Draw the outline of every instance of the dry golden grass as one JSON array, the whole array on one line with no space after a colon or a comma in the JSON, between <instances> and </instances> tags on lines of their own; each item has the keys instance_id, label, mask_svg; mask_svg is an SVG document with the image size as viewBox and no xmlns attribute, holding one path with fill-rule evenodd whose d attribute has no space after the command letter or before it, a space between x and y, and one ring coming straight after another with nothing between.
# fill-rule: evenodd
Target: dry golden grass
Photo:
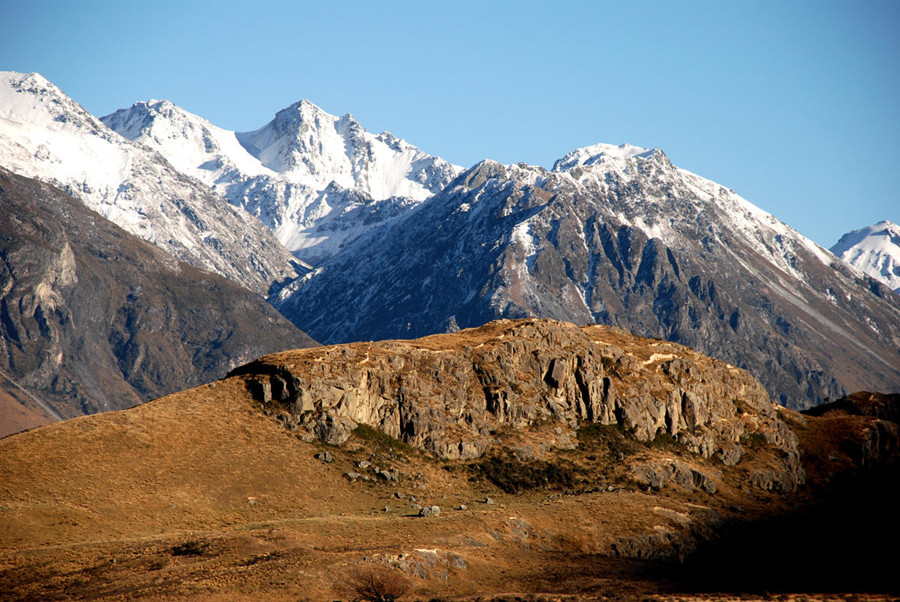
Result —
<instances>
[{"instance_id":1,"label":"dry golden grass","mask_svg":"<svg viewBox=\"0 0 900 602\"><path fill-rule=\"evenodd\" d=\"M797 501L754 490L728 470L717 495L671 488L655 493L640 492L624 478L628 464L596 450L581 449L547 456L569 462L588 474L572 491L536 490L507 495L457 463L438 461L420 452L357 438L338 448L306 442L265 415L247 393L242 378L236 377L163 398L129 410L69 420L0 440L0 599L48 599L341 600L353 571L371 566L401 569L413 585L408 599L560 599L684 597L674 582L652 571L654 564L615 556L615 550L650 537L671 536L673 541L715 533L715 525L736 517L747 520L783 509ZM399 482L348 480L343 475L362 461L401 472ZM542 434L538 428L507 434L509 445L537 443ZM589 489L591 470L618 484L614 491ZM630 459L663 458L673 451L643 445ZM441 517L418 518L410 494L419 505L440 505ZM800 434L827 451L828 435L814 435ZM453 339L457 345L478 345L479 340L467 334ZM313 457L326 448L335 458L327 464ZM792 415L799 424L817 420ZM325 353L321 348L291 353ZM429 337L415 344L436 345Z\"/></svg>"},{"instance_id":2,"label":"dry golden grass","mask_svg":"<svg viewBox=\"0 0 900 602\"><path fill-rule=\"evenodd\" d=\"M12 386L4 390L5 379L0 375L0 438L16 433L36 428L50 423L54 420L47 415L24 395Z\"/></svg>"}]
</instances>

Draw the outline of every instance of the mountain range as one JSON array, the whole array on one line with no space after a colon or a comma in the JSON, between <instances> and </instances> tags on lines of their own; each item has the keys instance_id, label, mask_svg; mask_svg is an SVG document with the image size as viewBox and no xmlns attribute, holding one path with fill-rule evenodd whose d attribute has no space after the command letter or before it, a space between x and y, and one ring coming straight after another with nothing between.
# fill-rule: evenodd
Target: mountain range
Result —
<instances>
[{"instance_id":1,"label":"mountain range","mask_svg":"<svg viewBox=\"0 0 900 602\"><path fill-rule=\"evenodd\" d=\"M900 389L900 296L864 270L869 263L882 278L895 241L889 222L844 237L846 262L718 183L676 167L662 150L599 144L571 151L549 168L484 161L464 170L388 134L370 135L351 116L333 117L306 100L292 105L256 131L228 132L165 101L148 101L98 119L37 74L0 76L0 564L0 598L14 600L77 598L182 599L392 599L467 600L726 599L773 592L786 600L858 595L874 600L897 599L898 587L888 543L897 537L894 503L900 445L900 395L863 392L821 405L848 390Z\"/></svg>"},{"instance_id":2,"label":"mountain range","mask_svg":"<svg viewBox=\"0 0 900 602\"><path fill-rule=\"evenodd\" d=\"M223 130L167 101L141 102L100 119L120 135L158 151L180 171L205 183L233 204L260 219L294 255L308 264L318 264L333 255L344 241L395 218L446 186L462 169L426 153L386 132L376 135L367 132L350 114L337 118L304 100L278 112L272 121L256 131L239 133Z\"/></svg>"},{"instance_id":3,"label":"mountain range","mask_svg":"<svg viewBox=\"0 0 900 602\"><path fill-rule=\"evenodd\" d=\"M757 374L780 404L801 408L864 387L892 390L900 383L900 308L897 296L881 284L865 278L820 247L724 187L673 166L662 151L599 145L571 152L550 170L526 165L505 166L488 160L466 171L444 189L384 229L374 230L346 245L338 256L284 289L272 300L282 313L323 342L409 337L480 324L492 319L541 316L576 322L613 324L643 335L680 342Z\"/></svg>"},{"instance_id":4,"label":"mountain range","mask_svg":"<svg viewBox=\"0 0 900 602\"><path fill-rule=\"evenodd\" d=\"M117 223L197 266L210 268L263 295L296 325L322 343L416 336L476 326L493 319L533 316L620 326L639 334L683 343L754 373L778 402L798 409L860 389L895 391L900 385L900 305L897 295L725 187L674 166L662 150L600 144L572 151L550 169L485 161L464 170L390 135L367 133L351 115L333 117L306 100L289 106L256 131L230 133L165 101L140 102L98 120L38 75L5 74L0 93L0 157L10 170L58 184Z\"/></svg>"}]
</instances>

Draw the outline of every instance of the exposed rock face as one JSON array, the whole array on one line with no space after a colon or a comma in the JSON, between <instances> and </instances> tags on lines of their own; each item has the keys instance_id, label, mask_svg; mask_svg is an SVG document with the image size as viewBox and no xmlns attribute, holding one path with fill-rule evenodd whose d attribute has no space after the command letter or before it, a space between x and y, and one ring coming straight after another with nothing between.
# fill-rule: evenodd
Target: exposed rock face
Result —
<instances>
[{"instance_id":1,"label":"exposed rock face","mask_svg":"<svg viewBox=\"0 0 900 602\"><path fill-rule=\"evenodd\" d=\"M536 317L615 325L636 333L681 343L750 371L780 404L798 409L856 390L894 390L900 386L900 308L898 297L881 284L861 277L840 260L726 188L673 166L661 151L599 145L574 152L549 171L528 165L503 166L488 160L466 171L439 193L382 232L373 232L347 245L337 257L280 292L274 301L282 313L323 343L418 336L478 325L497 318Z\"/></svg>"},{"instance_id":2,"label":"exposed rock face","mask_svg":"<svg viewBox=\"0 0 900 602\"><path fill-rule=\"evenodd\" d=\"M718 490L715 482L708 474L678 460L670 459L666 461L638 465L633 470L633 475L636 481L647 486L652 489L657 490L661 489L670 483L675 483L687 490L698 488L710 493L714 493Z\"/></svg>"},{"instance_id":3,"label":"exposed rock face","mask_svg":"<svg viewBox=\"0 0 900 602\"><path fill-rule=\"evenodd\" d=\"M496 443L494 435L502 428L520 429L549 419L567 428L577 428L582 422L621 426L643 442L667 433L702 458L718 457L726 464L735 464L743 453L742 441L751 436L781 450L785 462L776 469L794 484L802 480L795 434L777 418L777 412L760 383L743 371L673 343L637 338L611 327L584 326L535 319L495 322L480 328L415 340L351 344L274 354L232 372L243 376L262 402L280 401L291 415L281 417L288 425L306 430L327 443L339 444L346 440L357 423L364 423L446 459L477 458ZM703 489L711 489L704 474L693 475L688 469L688 478ZM565 447L568 438L563 432L558 444ZM675 470L672 478L681 478L683 470Z\"/></svg>"},{"instance_id":4,"label":"exposed rock face","mask_svg":"<svg viewBox=\"0 0 900 602\"><path fill-rule=\"evenodd\" d=\"M151 244L141 241L53 187L0 169L0 355L0 370L64 417L124 408L172 392L219 378L232 367L268 352L316 344L255 294L219 276L184 264Z\"/></svg>"}]
</instances>

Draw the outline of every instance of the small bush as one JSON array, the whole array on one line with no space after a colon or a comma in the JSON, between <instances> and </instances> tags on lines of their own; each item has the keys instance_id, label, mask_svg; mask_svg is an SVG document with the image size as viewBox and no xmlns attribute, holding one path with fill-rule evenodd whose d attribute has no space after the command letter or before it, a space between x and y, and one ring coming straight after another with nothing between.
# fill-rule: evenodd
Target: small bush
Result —
<instances>
[{"instance_id":1,"label":"small bush","mask_svg":"<svg viewBox=\"0 0 900 602\"><path fill-rule=\"evenodd\" d=\"M202 556L209 550L209 544L206 542L196 541L190 541L174 546L171 552L172 556Z\"/></svg>"},{"instance_id":2,"label":"small bush","mask_svg":"<svg viewBox=\"0 0 900 602\"><path fill-rule=\"evenodd\" d=\"M657 448L677 453L683 451L684 447L680 442L669 433L660 431L656 433L655 438L650 442L651 446Z\"/></svg>"},{"instance_id":3,"label":"small bush","mask_svg":"<svg viewBox=\"0 0 900 602\"><path fill-rule=\"evenodd\" d=\"M352 594L355 600L369 602L394 602L408 593L411 587L410 583L400 572L380 567L367 566L355 570L350 577L348 584L351 596Z\"/></svg>"},{"instance_id":4,"label":"small bush","mask_svg":"<svg viewBox=\"0 0 900 602\"><path fill-rule=\"evenodd\" d=\"M767 445L767 441L765 437L762 433L755 432L742 435L740 438L740 444L744 447L750 450L757 450L765 448Z\"/></svg>"},{"instance_id":5,"label":"small bush","mask_svg":"<svg viewBox=\"0 0 900 602\"><path fill-rule=\"evenodd\" d=\"M372 447L382 451L398 452L408 454L412 454L416 452L415 448L400 440L394 438L380 430L365 424L360 424L353 430L353 434L359 439L368 443Z\"/></svg>"},{"instance_id":6,"label":"small bush","mask_svg":"<svg viewBox=\"0 0 900 602\"><path fill-rule=\"evenodd\" d=\"M642 446L627 436L625 431L617 425L605 425L593 423L582 427L576 432L579 443L579 448L583 450L607 450L612 456L624 458L641 450Z\"/></svg>"},{"instance_id":7,"label":"small bush","mask_svg":"<svg viewBox=\"0 0 900 602\"><path fill-rule=\"evenodd\" d=\"M570 466L537 460L523 462L510 458L503 458L494 456L468 466L471 472L483 477L507 493L517 493L521 491L543 488L571 488L575 481L575 470Z\"/></svg>"}]
</instances>

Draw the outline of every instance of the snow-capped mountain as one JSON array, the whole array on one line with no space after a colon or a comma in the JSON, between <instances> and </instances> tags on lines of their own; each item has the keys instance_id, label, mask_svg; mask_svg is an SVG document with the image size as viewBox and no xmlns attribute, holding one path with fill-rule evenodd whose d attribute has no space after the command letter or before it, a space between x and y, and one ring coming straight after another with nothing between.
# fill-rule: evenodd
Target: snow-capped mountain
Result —
<instances>
[{"instance_id":1,"label":"snow-capped mountain","mask_svg":"<svg viewBox=\"0 0 900 602\"><path fill-rule=\"evenodd\" d=\"M265 296L273 283L295 277L294 259L262 224L231 206L201 183L180 173L155 151L129 141L114 132L40 75L0 72L0 164L18 174L39 179L60 187L132 234L159 246L179 259L225 276Z\"/></svg>"},{"instance_id":2,"label":"snow-capped mountain","mask_svg":"<svg viewBox=\"0 0 900 602\"><path fill-rule=\"evenodd\" d=\"M281 292L275 306L315 338L325 343L413 336L477 325L496 318L534 316L618 325L636 333L677 341L749 370L764 382L772 395L786 405L801 407L857 389L896 390L900 385L900 310L890 293L859 277L831 254L728 189L672 165L662 150L597 145L574 151L556 163L552 171L522 164L509 167L487 160L464 172L443 190L395 222L356 239L331 260Z\"/></svg>"},{"instance_id":3,"label":"snow-capped mountain","mask_svg":"<svg viewBox=\"0 0 900 602\"><path fill-rule=\"evenodd\" d=\"M224 130L166 101L141 102L102 118L103 122L123 136L161 152L178 170L205 183L233 203L254 215L275 232L278 239L299 258L315 265L333 255L342 243L372 227L396 218L408 208L441 190L462 169L427 154L386 132L376 135L368 132L349 114L337 118L305 100L278 112L272 121L256 131L240 133Z\"/></svg>"},{"instance_id":4,"label":"snow-capped mountain","mask_svg":"<svg viewBox=\"0 0 900 602\"><path fill-rule=\"evenodd\" d=\"M831 252L840 257L859 270L883 283L894 291L900 294L900 226L889 221L885 220L868 227L847 233L831 248Z\"/></svg>"},{"instance_id":5,"label":"snow-capped mountain","mask_svg":"<svg viewBox=\"0 0 900 602\"><path fill-rule=\"evenodd\" d=\"M533 316L618 325L638 334L670 339L752 371L781 403L799 408L855 390L900 389L900 310L896 295L726 188L672 165L662 150L600 144L572 151L548 170L522 164L508 167L488 160L464 171L387 134L370 135L349 115L334 117L303 100L279 112L273 121L252 133L226 131L165 101L142 102L97 121L40 77L6 74L0 95L0 151L3 164L15 171L61 184L110 219L177 254L236 278L256 268L255 290L263 290L280 273L261 251L284 243L296 257L317 266L269 298L295 324L322 342L414 336L480 324L495 318ZM273 233L235 207L258 217Z\"/></svg>"}]
</instances>

